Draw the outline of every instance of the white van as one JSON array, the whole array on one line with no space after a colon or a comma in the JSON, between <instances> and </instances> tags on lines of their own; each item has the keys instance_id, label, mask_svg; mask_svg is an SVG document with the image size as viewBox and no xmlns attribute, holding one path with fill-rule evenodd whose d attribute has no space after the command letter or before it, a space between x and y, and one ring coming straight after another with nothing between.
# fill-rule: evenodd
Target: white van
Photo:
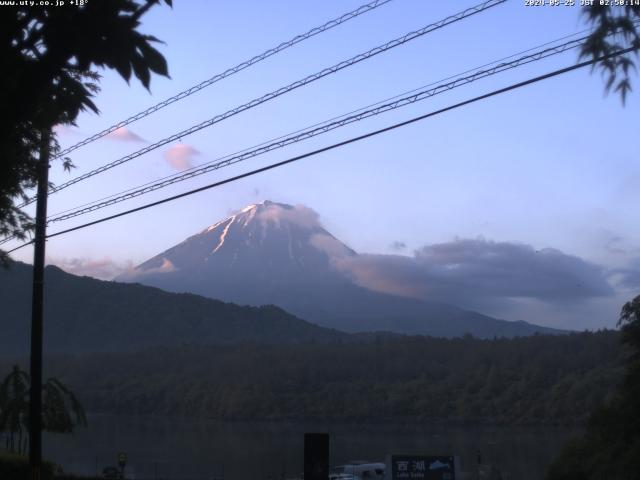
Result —
<instances>
[{"instance_id":1,"label":"white van","mask_svg":"<svg viewBox=\"0 0 640 480\"><path fill-rule=\"evenodd\" d=\"M354 462L349 464L334 467L330 473L329 480L383 480L385 471L385 463Z\"/></svg>"}]
</instances>

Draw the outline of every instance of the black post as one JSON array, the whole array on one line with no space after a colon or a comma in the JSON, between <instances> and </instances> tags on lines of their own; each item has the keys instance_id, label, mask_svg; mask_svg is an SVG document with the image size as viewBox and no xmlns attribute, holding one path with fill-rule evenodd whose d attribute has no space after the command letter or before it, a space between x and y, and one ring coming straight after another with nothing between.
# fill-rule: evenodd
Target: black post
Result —
<instances>
[{"instance_id":1,"label":"black post","mask_svg":"<svg viewBox=\"0 0 640 480\"><path fill-rule=\"evenodd\" d=\"M43 298L46 228L48 184L50 136L50 130L43 129L41 133L41 142L39 156L36 215L34 247L31 342L30 373L31 380L30 389L30 408L29 431L30 441L29 460L31 475L31 480L40 480L40 475L42 459L42 368L43 346Z\"/></svg>"},{"instance_id":2,"label":"black post","mask_svg":"<svg viewBox=\"0 0 640 480\"><path fill-rule=\"evenodd\" d=\"M326 480L329 475L329 433L304 433L304 480Z\"/></svg>"}]
</instances>

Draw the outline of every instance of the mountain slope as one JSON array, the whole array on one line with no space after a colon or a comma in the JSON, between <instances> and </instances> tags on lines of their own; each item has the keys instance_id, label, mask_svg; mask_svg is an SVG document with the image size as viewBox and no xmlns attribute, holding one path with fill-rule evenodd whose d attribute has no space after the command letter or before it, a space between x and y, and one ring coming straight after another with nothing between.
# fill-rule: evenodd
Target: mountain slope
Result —
<instances>
[{"instance_id":1,"label":"mountain slope","mask_svg":"<svg viewBox=\"0 0 640 480\"><path fill-rule=\"evenodd\" d=\"M208 345L253 342L279 344L312 342L329 342L346 340L348 336L342 333L319 327L297 318L274 306L254 307L242 307L190 294L176 294L145 286L102 281L68 274L57 268L49 266L45 272L45 352L75 352L130 351L153 346L177 346L187 343ZM0 268L0 302L2 306L1 321L0 350L6 354L19 354L28 351L30 326L31 284L32 267L15 261L8 270Z\"/></svg>"},{"instance_id":2,"label":"mountain slope","mask_svg":"<svg viewBox=\"0 0 640 480\"><path fill-rule=\"evenodd\" d=\"M254 305L275 304L300 317L320 325L349 332L386 330L391 332L451 337L470 333L478 337L529 335L535 333L553 333L558 331L522 322L509 322L441 303L429 302L377 292L359 286L335 264L337 260L358 256L355 252L342 243L322 227L315 213L310 209L266 201L260 204L251 205L143 263L131 271L118 277L118 281L137 282L175 292L189 292L236 303Z\"/></svg>"}]
</instances>

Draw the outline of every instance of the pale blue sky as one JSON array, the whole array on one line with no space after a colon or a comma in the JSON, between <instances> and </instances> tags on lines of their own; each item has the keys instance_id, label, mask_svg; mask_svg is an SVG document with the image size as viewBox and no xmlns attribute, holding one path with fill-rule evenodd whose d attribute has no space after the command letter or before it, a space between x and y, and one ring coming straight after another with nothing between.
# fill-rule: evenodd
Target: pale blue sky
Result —
<instances>
[{"instance_id":1,"label":"pale blue sky","mask_svg":"<svg viewBox=\"0 0 640 480\"><path fill-rule=\"evenodd\" d=\"M475 104L363 142L141 213L50 240L46 250L51 261L110 260L119 265L136 264L177 243L245 205L265 199L306 206L316 210L327 229L358 252L390 253L394 240L407 244L406 255L426 245L479 236L495 241L527 243L537 249L551 247L609 269L627 268L640 257L640 229L636 211L639 199L638 118L640 95L632 94L624 109L616 96L604 97L602 77L585 69ZM192 159L198 164L583 29L578 7L525 7L523 0L514 0L428 35L183 139L183 143L201 152ZM113 72L104 72L102 91L96 100L102 115L81 114L77 130L59 134L63 148L275 45L360 5L362 1L236 1L176 0L174 8L154 8L141 29L167 42L158 47L168 60L171 79L153 77L150 94L134 80L129 86ZM128 127L143 140L153 142L365 50L476 4L470 1L397 0L284 52ZM420 103L190 181L50 228L51 232L189 189L374 129L573 63L577 54L573 51L469 85ZM618 288L616 295L570 305L521 303L488 307L486 313L563 327L588 328L614 325L618 309L634 292ZM163 157L167 146L50 197L50 214L176 172ZM80 174L146 145L104 138L71 154ZM52 180L58 184L70 178L57 164L52 170ZM31 261L30 248L16 253L18 259Z\"/></svg>"}]
</instances>

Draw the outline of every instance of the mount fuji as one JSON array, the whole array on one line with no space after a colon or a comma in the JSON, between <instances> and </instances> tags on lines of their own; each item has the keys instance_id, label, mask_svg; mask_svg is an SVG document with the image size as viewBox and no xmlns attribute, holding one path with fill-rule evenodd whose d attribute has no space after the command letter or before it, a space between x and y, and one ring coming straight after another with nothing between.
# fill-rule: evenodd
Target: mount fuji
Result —
<instances>
[{"instance_id":1,"label":"mount fuji","mask_svg":"<svg viewBox=\"0 0 640 480\"><path fill-rule=\"evenodd\" d=\"M378 331L451 337L469 333L477 337L514 336L538 333L561 333L556 330L527 323L501 320L443 303L431 302L373 291L357 284L349 275L336 266L336 260L353 258L359 255L323 228L314 211L305 207L265 201L247 207L150 259L115 279L120 282L135 282L178 293L187 292L238 304L279 306L299 317L322 326L349 332Z\"/></svg>"}]
</instances>

